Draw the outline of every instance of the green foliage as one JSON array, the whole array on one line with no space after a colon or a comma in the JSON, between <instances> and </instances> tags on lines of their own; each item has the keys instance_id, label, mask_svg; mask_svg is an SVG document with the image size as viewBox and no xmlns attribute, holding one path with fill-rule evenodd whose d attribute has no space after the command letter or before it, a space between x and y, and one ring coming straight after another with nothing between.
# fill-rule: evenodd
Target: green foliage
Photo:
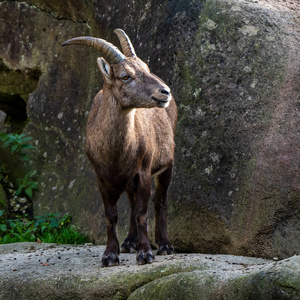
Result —
<instances>
[{"instance_id":1,"label":"green foliage","mask_svg":"<svg viewBox=\"0 0 300 300\"><path fill-rule=\"evenodd\" d=\"M5 177L9 177L8 181L14 182L14 185L18 184L18 187L15 193L18 196L22 194L28 198L32 198L34 190L37 190L38 186L38 182L33 180L33 178L36 174L36 171L31 171L26 173L24 165L25 161L30 161L26 153L28 149L32 149L36 148L28 143L33 137L28 137L24 134L7 134L0 131L0 150L2 150L0 154L0 181L4 180Z\"/></svg>"},{"instance_id":2,"label":"green foliage","mask_svg":"<svg viewBox=\"0 0 300 300\"><path fill-rule=\"evenodd\" d=\"M22 219L9 220L5 221L1 219L5 211L0 211L0 244L14 243L19 242L32 242L39 241L47 243L72 244L82 244L88 242L89 240L86 236L78 231L75 226L70 224L71 220L71 216L67 215L67 214L60 217L61 214L48 214L36 217L32 220Z\"/></svg>"},{"instance_id":3,"label":"green foliage","mask_svg":"<svg viewBox=\"0 0 300 300\"><path fill-rule=\"evenodd\" d=\"M3 149L8 149L12 155L12 156L21 158L22 160L26 160L28 161L29 159L26 153L23 152L23 150L35 148L35 147L27 143L25 143L33 138L31 137L24 137L27 135L23 134L20 135L16 134L8 134L1 132L0 133L0 144Z\"/></svg>"},{"instance_id":4,"label":"green foliage","mask_svg":"<svg viewBox=\"0 0 300 300\"><path fill-rule=\"evenodd\" d=\"M16 190L16 195L19 196L22 192L23 191L31 198L32 198L33 190L36 190L38 187L38 182L36 181L32 181L31 179L36 173L36 171L31 171L25 175L23 179L19 180L18 179L19 187L17 191Z\"/></svg>"},{"instance_id":5,"label":"green foliage","mask_svg":"<svg viewBox=\"0 0 300 300\"><path fill-rule=\"evenodd\" d=\"M4 215L5 210L0 210L0 224L4 222L2 221L1 221Z\"/></svg>"},{"instance_id":6,"label":"green foliage","mask_svg":"<svg viewBox=\"0 0 300 300\"><path fill-rule=\"evenodd\" d=\"M2 181L5 177L5 175L7 172L5 168L1 163L0 161L0 181Z\"/></svg>"},{"instance_id":7,"label":"green foliage","mask_svg":"<svg viewBox=\"0 0 300 300\"><path fill-rule=\"evenodd\" d=\"M61 214L47 214L42 216L38 216L31 220L27 218L18 218L5 220L4 215L4 210L0 210L0 244L20 242L33 242L38 241L50 243L58 243L81 244L89 241L87 237L79 232L74 225L70 225L71 217L67 214L61 217ZM24 195L28 198L32 198L34 190L38 189L38 182L33 179L36 174L36 170L25 173L22 167L25 161L29 161L26 150L36 148L27 142L33 138L28 137L24 134L7 134L0 132L0 148L1 152L0 159L0 181L5 182L10 182L14 176L18 186L18 188L12 193L17 196ZM13 184L5 188L13 189Z\"/></svg>"}]
</instances>

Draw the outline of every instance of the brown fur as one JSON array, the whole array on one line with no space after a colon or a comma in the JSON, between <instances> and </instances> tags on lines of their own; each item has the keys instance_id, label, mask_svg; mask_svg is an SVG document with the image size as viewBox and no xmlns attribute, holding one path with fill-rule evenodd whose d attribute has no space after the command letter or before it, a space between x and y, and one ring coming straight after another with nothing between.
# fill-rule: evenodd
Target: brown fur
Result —
<instances>
[{"instance_id":1,"label":"brown fur","mask_svg":"<svg viewBox=\"0 0 300 300\"><path fill-rule=\"evenodd\" d=\"M168 86L156 76L150 73L148 66L137 57L131 57L111 66L102 58L97 60L104 79L103 89L95 97L89 116L87 127L86 142L86 152L97 174L99 186L105 208L108 240L107 247L102 259L103 266L118 264L119 245L116 233L117 213L116 204L122 192L126 190L130 202L131 210L130 227L128 235L121 247L123 251L133 251L138 250L137 260L140 264L152 262L154 258L147 234L147 210L148 202L151 192L151 177L156 176L156 192L154 197L155 213L156 220L155 239L158 246L158 254L173 253L174 249L168 239L166 223L167 197L167 190L171 180L174 157L174 134L177 117L177 110L175 102L169 91ZM130 76L130 80L124 81L125 76ZM161 102L157 100L165 100L169 98L169 102Z\"/></svg>"}]
</instances>

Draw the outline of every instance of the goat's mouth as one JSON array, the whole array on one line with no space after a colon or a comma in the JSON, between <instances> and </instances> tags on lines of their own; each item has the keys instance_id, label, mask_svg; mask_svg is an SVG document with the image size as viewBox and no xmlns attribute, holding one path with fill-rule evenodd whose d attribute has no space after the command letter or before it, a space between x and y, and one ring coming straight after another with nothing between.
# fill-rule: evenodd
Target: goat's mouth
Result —
<instances>
[{"instance_id":1,"label":"goat's mouth","mask_svg":"<svg viewBox=\"0 0 300 300\"><path fill-rule=\"evenodd\" d=\"M164 103L168 103L171 99L171 97L163 98L157 98L153 96L152 95L152 99L158 102Z\"/></svg>"},{"instance_id":2,"label":"goat's mouth","mask_svg":"<svg viewBox=\"0 0 300 300\"><path fill-rule=\"evenodd\" d=\"M161 108L167 108L169 105L171 99L170 95L169 97L159 98L157 98L152 96L152 99L155 100L156 104L155 106Z\"/></svg>"}]
</instances>

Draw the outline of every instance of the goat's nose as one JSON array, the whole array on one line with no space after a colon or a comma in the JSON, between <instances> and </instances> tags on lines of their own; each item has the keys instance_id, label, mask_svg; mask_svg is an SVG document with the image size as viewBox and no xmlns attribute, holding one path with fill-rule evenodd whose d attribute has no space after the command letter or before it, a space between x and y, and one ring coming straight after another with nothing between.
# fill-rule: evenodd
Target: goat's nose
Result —
<instances>
[{"instance_id":1,"label":"goat's nose","mask_svg":"<svg viewBox=\"0 0 300 300\"><path fill-rule=\"evenodd\" d=\"M170 91L166 89L162 89L161 92L163 94L168 95L166 96L170 95Z\"/></svg>"}]
</instances>

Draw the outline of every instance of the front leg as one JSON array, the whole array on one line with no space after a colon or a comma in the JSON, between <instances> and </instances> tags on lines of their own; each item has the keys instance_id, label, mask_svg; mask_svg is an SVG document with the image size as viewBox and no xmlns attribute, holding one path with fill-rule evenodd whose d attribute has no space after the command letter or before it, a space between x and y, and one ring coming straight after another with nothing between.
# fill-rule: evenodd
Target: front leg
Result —
<instances>
[{"instance_id":1,"label":"front leg","mask_svg":"<svg viewBox=\"0 0 300 300\"><path fill-rule=\"evenodd\" d=\"M127 236L124 241L121 245L121 252L124 253L135 253L137 250L138 237L137 230L137 225L134 213L135 209L135 194L134 192L130 192L128 191L127 193L129 201L130 207L130 220L129 231Z\"/></svg>"},{"instance_id":2,"label":"front leg","mask_svg":"<svg viewBox=\"0 0 300 300\"><path fill-rule=\"evenodd\" d=\"M157 255L171 254L175 252L174 248L171 244L168 237L167 228L167 223L166 219L167 215L167 193L169 185L171 181L173 164L162 173L158 175L155 182L156 184L156 188L155 195L153 200L155 209L155 241L158 247Z\"/></svg>"},{"instance_id":3,"label":"front leg","mask_svg":"<svg viewBox=\"0 0 300 300\"><path fill-rule=\"evenodd\" d=\"M154 255L152 252L150 242L148 236L148 212L147 214L148 206L148 202L150 197L151 191L151 177L150 173L143 173L135 175L136 191L136 200L134 212L137 227L138 239L138 247L137 260L138 264L152 263L154 259Z\"/></svg>"},{"instance_id":4,"label":"front leg","mask_svg":"<svg viewBox=\"0 0 300 300\"><path fill-rule=\"evenodd\" d=\"M120 194L113 192L109 192L102 186L100 186L100 189L105 209L106 224L107 232L107 244L106 249L102 257L102 267L108 267L120 264L119 263L119 258L118 256L120 252L119 248L119 244L116 231L116 227L118 219L118 215L117 208L116 204Z\"/></svg>"}]
</instances>

